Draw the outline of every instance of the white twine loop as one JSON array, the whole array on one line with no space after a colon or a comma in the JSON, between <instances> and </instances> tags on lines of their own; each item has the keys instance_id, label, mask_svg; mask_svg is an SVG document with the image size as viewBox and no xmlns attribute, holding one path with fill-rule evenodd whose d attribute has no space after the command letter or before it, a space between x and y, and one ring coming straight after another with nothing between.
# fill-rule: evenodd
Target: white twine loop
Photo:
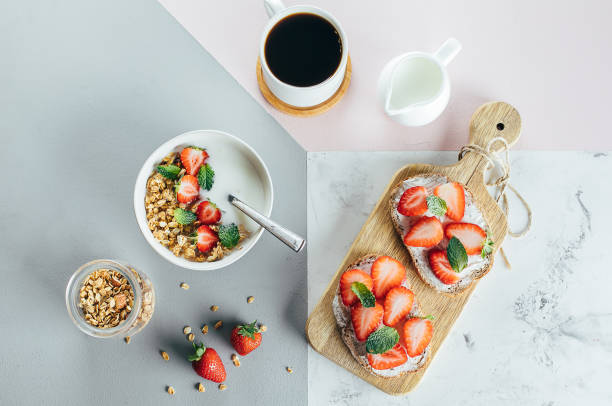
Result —
<instances>
[{"instance_id":1,"label":"white twine loop","mask_svg":"<svg viewBox=\"0 0 612 406\"><path fill-rule=\"evenodd\" d=\"M495 180L486 182L486 186L495 186L498 188L495 200L508 219L509 217L509 207L507 195L506 196L507 189L511 190L518 198L524 206L527 212L528 217L526 226L521 230L517 232L511 230L508 224L508 235L514 238L518 238L522 237L528 233L532 224L532 212L530 206L520 193L509 183L510 173L509 150L509 146L506 140L502 137L495 137L488 142L486 148L473 144L463 146L459 152L458 158L460 161L467 152L473 152L478 154L485 158L488 162L487 169L498 167L502 170L502 174ZM503 249L500 246L500 252L509 269L511 267L510 263ZM499 152L492 151L492 146L497 142L501 142L503 146ZM500 158L500 152L504 153Z\"/></svg>"}]
</instances>

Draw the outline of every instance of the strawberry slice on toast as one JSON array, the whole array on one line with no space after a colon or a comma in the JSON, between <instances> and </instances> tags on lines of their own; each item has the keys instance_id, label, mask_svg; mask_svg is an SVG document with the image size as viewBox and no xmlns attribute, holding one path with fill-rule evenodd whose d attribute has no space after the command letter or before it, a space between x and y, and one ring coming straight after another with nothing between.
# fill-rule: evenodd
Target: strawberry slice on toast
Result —
<instances>
[{"instance_id":1,"label":"strawberry slice on toast","mask_svg":"<svg viewBox=\"0 0 612 406\"><path fill-rule=\"evenodd\" d=\"M382 321L384 312L383 306L379 303L376 303L374 307L365 307L358 301L351 309L351 319L355 335L358 341L365 341L369 335L379 327Z\"/></svg>"},{"instance_id":2,"label":"strawberry slice on toast","mask_svg":"<svg viewBox=\"0 0 612 406\"><path fill-rule=\"evenodd\" d=\"M352 290L352 283L356 282L360 282L364 284L368 289L372 290L373 285L373 281L369 274L362 270L358 269L351 269L344 272L340 280L340 291L343 302L345 306L351 306L357 302L358 302L358 298Z\"/></svg>"},{"instance_id":3,"label":"strawberry slice on toast","mask_svg":"<svg viewBox=\"0 0 612 406\"><path fill-rule=\"evenodd\" d=\"M434 194L445 201L447 207L446 216L455 221L461 221L464 215L465 209L465 194L463 186L459 183L455 182L450 182L434 187Z\"/></svg>"},{"instance_id":4,"label":"strawberry slice on toast","mask_svg":"<svg viewBox=\"0 0 612 406\"><path fill-rule=\"evenodd\" d=\"M432 217L424 216L415 223L406 234L403 239L405 245L412 247L433 247L442 241L444 234L442 223L440 221L437 217Z\"/></svg>"},{"instance_id":5,"label":"strawberry slice on toast","mask_svg":"<svg viewBox=\"0 0 612 406\"><path fill-rule=\"evenodd\" d=\"M392 327L405 317L411 311L414 301L414 292L403 286L398 286L389 290L385 298L383 308L384 306L384 312L383 323L388 326Z\"/></svg>"},{"instance_id":6,"label":"strawberry slice on toast","mask_svg":"<svg viewBox=\"0 0 612 406\"><path fill-rule=\"evenodd\" d=\"M424 214L427 212L428 206L426 200L428 194L426 188L422 186L415 186L404 191L399 201L397 208L399 213L405 216L419 216Z\"/></svg>"},{"instance_id":7,"label":"strawberry slice on toast","mask_svg":"<svg viewBox=\"0 0 612 406\"><path fill-rule=\"evenodd\" d=\"M384 298L388 291L394 287L400 286L405 278L406 272L405 267L398 261L388 256L381 256L372 264L371 275L373 282L373 287L372 291L377 299L381 299Z\"/></svg>"},{"instance_id":8,"label":"strawberry slice on toast","mask_svg":"<svg viewBox=\"0 0 612 406\"><path fill-rule=\"evenodd\" d=\"M406 350L408 356L415 357L422 354L429 344L433 335L433 325L430 319L416 317L410 319L404 323L403 330L404 347Z\"/></svg>"},{"instance_id":9,"label":"strawberry slice on toast","mask_svg":"<svg viewBox=\"0 0 612 406\"><path fill-rule=\"evenodd\" d=\"M482 228L475 224L469 223L452 223L445 226L445 234L448 239L454 237L458 238L463 245L468 255L480 255L484 244L487 238L487 234Z\"/></svg>"},{"instance_id":10,"label":"strawberry slice on toast","mask_svg":"<svg viewBox=\"0 0 612 406\"><path fill-rule=\"evenodd\" d=\"M380 354L372 354L368 353L367 356L368 362L371 367L376 370L384 370L392 368L399 366L403 364L408 360L407 355L405 349L398 343L391 349L384 353Z\"/></svg>"},{"instance_id":11,"label":"strawberry slice on toast","mask_svg":"<svg viewBox=\"0 0 612 406\"><path fill-rule=\"evenodd\" d=\"M453 269L448 259L446 251L440 250L432 250L428 256L430 266L435 276L443 283L447 285L451 285L457 283L461 277Z\"/></svg>"}]
</instances>

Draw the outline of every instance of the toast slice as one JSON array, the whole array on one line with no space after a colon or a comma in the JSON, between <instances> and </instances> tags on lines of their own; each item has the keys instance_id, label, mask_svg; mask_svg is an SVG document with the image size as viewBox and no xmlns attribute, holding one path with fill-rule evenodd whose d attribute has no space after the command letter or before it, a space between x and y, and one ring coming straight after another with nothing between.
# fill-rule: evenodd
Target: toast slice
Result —
<instances>
[{"instance_id":1,"label":"toast slice","mask_svg":"<svg viewBox=\"0 0 612 406\"><path fill-rule=\"evenodd\" d=\"M338 285L336 294L332 302L332 307L341 336L346 345L355 359L370 373L376 376L386 378L390 378L417 371L425 365L429 359L430 345L419 356L413 357L408 356L407 362L397 367L384 370L377 370L372 368L368 362L365 343L357 340L355 334L352 324L350 307L344 305L341 296L339 284ZM348 266L346 270L355 269L360 269L370 274L372 265L380 256L375 254L368 254ZM420 307L415 297L410 313L405 318L422 316ZM402 285L409 289L411 288L405 279Z\"/></svg>"},{"instance_id":2,"label":"toast slice","mask_svg":"<svg viewBox=\"0 0 612 406\"><path fill-rule=\"evenodd\" d=\"M429 263L428 255L431 250L435 249L446 250L449 240L445 237L434 247L427 248L406 246L403 238L420 216L404 216L398 212L397 207L400 199L405 190L417 186L423 186L431 195L436 186L446 183L450 181L446 176L435 174L428 174L414 176L406 179L399 183L391 192L389 203L390 215L395 228L402 242L410 254L417 271L422 280L438 292L452 295L461 293L466 289L477 279L481 278L491 269L493 262L492 256L488 255L483 258L479 255L468 255L468 266L458 274L459 280L452 284L445 284L435 275ZM463 186L465 197L465 212L461 222L472 223L477 225L488 234L490 229L481 211L478 207L472 194L464 184ZM443 226L456 222L445 216L437 216ZM424 215L434 216L429 211Z\"/></svg>"}]
</instances>

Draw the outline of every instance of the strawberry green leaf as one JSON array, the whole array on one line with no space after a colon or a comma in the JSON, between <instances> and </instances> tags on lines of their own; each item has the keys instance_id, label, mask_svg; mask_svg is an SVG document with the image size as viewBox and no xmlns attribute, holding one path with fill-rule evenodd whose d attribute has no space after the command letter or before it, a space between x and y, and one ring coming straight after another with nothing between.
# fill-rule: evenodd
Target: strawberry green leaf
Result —
<instances>
[{"instance_id":1,"label":"strawberry green leaf","mask_svg":"<svg viewBox=\"0 0 612 406\"><path fill-rule=\"evenodd\" d=\"M490 238L488 234L487 237L483 243L483 246L481 252L481 256L483 259L485 258L493 252L494 247L494 243Z\"/></svg>"},{"instance_id":2,"label":"strawberry green leaf","mask_svg":"<svg viewBox=\"0 0 612 406\"><path fill-rule=\"evenodd\" d=\"M451 266L455 272L461 272L467 265L468 261L468 257L465 248L458 238L452 237L449 242L447 248L447 255L449 262Z\"/></svg>"},{"instance_id":3,"label":"strawberry green leaf","mask_svg":"<svg viewBox=\"0 0 612 406\"><path fill-rule=\"evenodd\" d=\"M393 348L397 344L399 340L399 334L395 328L390 327L386 326L382 326L371 334L368 337L366 341L366 352L373 354L381 354L386 352Z\"/></svg>"},{"instance_id":4,"label":"strawberry green leaf","mask_svg":"<svg viewBox=\"0 0 612 406\"><path fill-rule=\"evenodd\" d=\"M447 206L445 201L441 198L435 195L429 195L426 199L427 206L430 212L436 216L443 216L447 210Z\"/></svg>"},{"instance_id":5,"label":"strawberry green leaf","mask_svg":"<svg viewBox=\"0 0 612 406\"><path fill-rule=\"evenodd\" d=\"M200 185L203 189L207 190L211 189L214 182L214 178L215 172L208 163L201 166L198 172L197 178Z\"/></svg>"},{"instance_id":6,"label":"strawberry green leaf","mask_svg":"<svg viewBox=\"0 0 612 406\"><path fill-rule=\"evenodd\" d=\"M360 282L353 282L351 285L351 289L359 299L363 307L371 308L375 306L375 298L372 292L368 289L366 285Z\"/></svg>"},{"instance_id":7,"label":"strawberry green leaf","mask_svg":"<svg viewBox=\"0 0 612 406\"><path fill-rule=\"evenodd\" d=\"M194 353L188 356L188 360L193 362L194 361L199 361L202 357L205 352L206 348L203 343L201 343L197 345L195 343L191 343L193 344Z\"/></svg>"},{"instance_id":8,"label":"strawberry green leaf","mask_svg":"<svg viewBox=\"0 0 612 406\"><path fill-rule=\"evenodd\" d=\"M158 173L167 178L172 180L176 180L177 179L181 169L177 166L173 165L164 165L166 166L158 165L157 168Z\"/></svg>"},{"instance_id":9,"label":"strawberry green leaf","mask_svg":"<svg viewBox=\"0 0 612 406\"><path fill-rule=\"evenodd\" d=\"M239 335L248 337L252 339L256 339L255 338L254 334L259 332L259 330L256 326L257 320L256 320L252 323L238 326L238 333Z\"/></svg>"},{"instance_id":10,"label":"strawberry green leaf","mask_svg":"<svg viewBox=\"0 0 612 406\"><path fill-rule=\"evenodd\" d=\"M218 233L219 240L222 245L227 248L231 248L235 247L238 243L240 239L240 235L238 227L233 223L227 225L220 225Z\"/></svg>"},{"instance_id":11,"label":"strawberry green leaf","mask_svg":"<svg viewBox=\"0 0 612 406\"><path fill-rule=\"evenodd\" d=\"M176 208L174 211L174 220L178 223L182 225L187 225L193 223L197 218L196 214L190 211L182 209L183 208Z\"/></svg>"}]
</instances>

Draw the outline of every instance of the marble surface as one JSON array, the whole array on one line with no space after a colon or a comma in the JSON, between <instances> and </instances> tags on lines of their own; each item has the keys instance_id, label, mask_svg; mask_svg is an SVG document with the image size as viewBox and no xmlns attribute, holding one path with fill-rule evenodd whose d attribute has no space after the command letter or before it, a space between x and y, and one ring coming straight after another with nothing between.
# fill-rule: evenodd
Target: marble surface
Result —
<instances>
[{"instance_id":1,"label":"marble surface","mask_svg":"<svg viewBox=\"0 0 612 406\"><path fill-rule=\"evenodd\" d=\"M612 192L607 187L612 169L612 155L601 152L516 152L511 154L513 184L529 201L534 213L532 232L522 239L507 239L504 245L513 269L507 269L498 254L495 267L481 282L417 388L410 394L400 397L386 395L310 349L308 379L310 405L428 405L451 404L489 405L612 405L612 302L609 298L612 284L610 241ZM457 154L449 152L391 152L369 153L322 152L308 154L308 234L309 240L308 273L308 309L312 310L363 223L394 172L403 165L413 162L453 163ZM520 228L526 220L521 208L512 198L511 227Z\"/></svg>"},{"instance_id":2,"label":"marble surface","mask_svg":"<svg viewBox=\"0 0 612 406\"><path fill-rule=\"evenodd\" d=\"M307 119L286 115L271 108L261 96L256 83L255 66L261 33L268 19L261 0L237 1L158 0L228 71L308 151L343 150L381 151L390 150L456 150L461 141L447 135L463 131L474 110L485 101L500 100L512 104L522 113L524 128L539 136L519 140L518 149L612 149L612 137L600 137L601 128L608 122L608 99L612 91L609 67L612 63L612 26L609 22L612 6L609 0L572 1L540 0L491 1L487 0L455 1L451 0L425 1L283 0L286 5L309 4L326 9L338 19L346 32L353 73L350 86L342 101L325 114ZM433 124L415 128L404 127L387 118L376 100L376 87L379 74L387 62L397 55L410 51L434 52L448 37L456 37L464 48L448 66L452 85L451 99L447 109Z\"/></svg>"}]
</instances>

